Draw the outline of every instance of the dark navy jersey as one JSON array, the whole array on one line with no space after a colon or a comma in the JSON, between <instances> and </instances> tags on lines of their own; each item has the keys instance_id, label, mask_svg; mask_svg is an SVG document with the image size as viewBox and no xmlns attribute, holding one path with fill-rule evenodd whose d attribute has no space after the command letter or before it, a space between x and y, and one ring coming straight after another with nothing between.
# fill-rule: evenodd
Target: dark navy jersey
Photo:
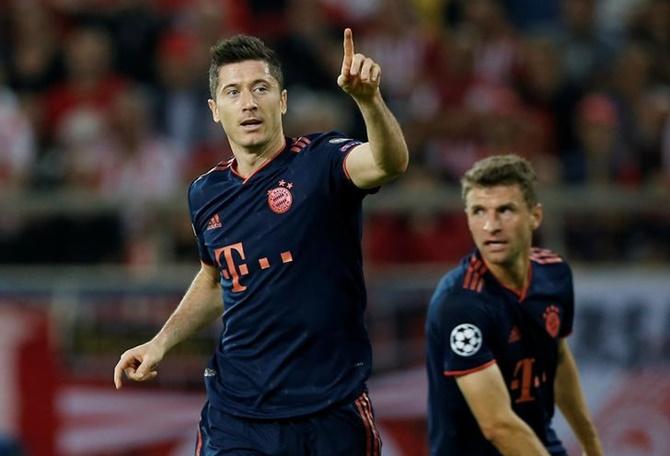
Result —
<instances>
[{"instance_id":1,"label":"dark navy jersey","mask_svg":"<svg viewBox=\"0 0 670 456\"><path fill-rule=\"evenodd\" d=\"M519 294L501 285L487 269L478 252L465 257L460 264L441 280L430 303L426 325L428 354L427 363L429 382L429 430L432 455L500 455L494 446L485 439L456 382L455 377L477 371L496 363L500 369L510 394L513 409L534 431L552 455L565 455L565 450L550 425L554 412L553 386L557 365L559 339L566 336L572 331L574 297L571 270L562 258L546 250L532 249L529 288Z\"/></svg>"},{"instance_id":2,"label":"dark navy jersey","mask_svg":"<svg viewBox=\"0 0 670 456\"><path fill-rule=\"evenodd\" d=\"M347 153L361 143L332 132L286 140L286 148L246 180L236 173L234 160L218 166L194 181L189 190L190 211L202 261L220 270L224 307L222 335L205 377L209 403L227 413L244 417L277 418L305 415L346 400L355 400L364 389L371 367L371 349L363 317L366 302L361 249L362 220L361 205L366 192L356 187L349 178L344 164Z\"/></svg>"}]
</instances>

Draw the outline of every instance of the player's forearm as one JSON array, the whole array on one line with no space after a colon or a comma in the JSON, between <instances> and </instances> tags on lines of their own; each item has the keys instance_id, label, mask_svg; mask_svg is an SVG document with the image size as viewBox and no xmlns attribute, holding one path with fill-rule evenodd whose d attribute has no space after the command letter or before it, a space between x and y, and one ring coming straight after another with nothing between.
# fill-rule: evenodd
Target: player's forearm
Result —
<instances>
[{"instance_id":1,"label":"player's forearm","mask_svg":"<svg viewBox=\"0 0 670 456\"><path fill-rule=\"evenodd\" d=\"M557 405L566 419L579 441L588 456L599 456L603 454L601 444L596 430L591 419L581 387L576 363L569 349L561 351L555 379L555 400Z\"/></svg>"},{"instance_id":2,"label":"player's forearm","mask_svg":"<svg viewBox=\"0 0 670 456\"><path fill-rule=\"evenodd\" d=\"M395 177L404 172L407 168L409 160L408 148L398 121L388 108L378 90L375 96L365 101L356 100L366 126L368 141L374 160L380 170L389 178Z\"/></svg>"},{"instance_id":3,"label":"player's forearm","mask_svg":"<svg viewBox=\"0 0 670 456\"><path fill-rule=\"evenodd\" d=\"M492 428L484 431L487 439L505 456L549 456L548 452L540 440L528 425L522 420L516 416L497 424Z\"/></svg>"},{"instance_id":4,"label":"player's forearm","mask_svg":"<svg viewBox=\"0 0 670 456\"><path fill-rule=\"evenodd\" d=\"M153 339L166 353L171 348L221 316L223 309L221 290L217 282L209 275L201 269L196 276L176 309Z\"/></svg>"}]
</instances>

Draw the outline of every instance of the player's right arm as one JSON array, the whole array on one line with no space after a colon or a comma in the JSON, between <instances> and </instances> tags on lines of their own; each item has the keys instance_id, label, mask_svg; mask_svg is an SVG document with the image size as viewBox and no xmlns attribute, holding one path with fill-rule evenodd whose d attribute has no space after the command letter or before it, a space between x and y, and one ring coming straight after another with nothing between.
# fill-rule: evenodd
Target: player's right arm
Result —
<instances>
[{"instance_id":1,"label":"player's right arm","mask_svg":"<svg viewBox=\"0 0 670 456\"><path fill-rule=\"evenodd\" d=\"M555 401L560 410L575 433L584 450L584 455L593 456L603 456L603 450L601 442L590 415L580 383L577 365L565 338L559 342L559 358L554 385Z\"/></svg>"},{"instance_id":2,"label":"player's right arm","mask_svg":"<svg viewBox=\"0 0 670 456\"><path fill-rule=\"evenodd\" d=\"M201 267L178 306L161 329L150 341L130 349L123 353L114 370L114 382L117 389L121 389L123 373L128 378L135 381L145 381L157 377L157 367L167 352L174 346L184 340L197 331L220 317L223 311L218 269L201 261Z\"/></svg>"},{"instance_id":3,"label":"player's right arm","mask_svg":"<svg viewBox=\"0 0 670 456\"><path fill-rule=\"evenodd\" d=\"M483 435L505 456L527 456L550 455L532 429L511 409L511 400L500 369L495 363L485 368L465 375L456 377L456 382L467 402L482 431Z\"/></svg>"}]
</instances>

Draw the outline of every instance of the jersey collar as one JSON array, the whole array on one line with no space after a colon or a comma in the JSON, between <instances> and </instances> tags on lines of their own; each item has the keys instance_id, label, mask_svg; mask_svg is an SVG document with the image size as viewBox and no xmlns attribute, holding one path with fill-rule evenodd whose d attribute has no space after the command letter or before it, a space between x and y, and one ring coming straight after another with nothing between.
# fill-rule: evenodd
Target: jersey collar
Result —
<instances>
[{"instance_id":1,"label":"jersey collar","mask_svg":"<svg viewBox=\"0 0 670 456\"><path fill-rule=\"evenodd\" d=\"M251 179L263 170L271 168L284 161L281 158L289 156L288 152L293 143L292 138L285 137L285 141L284 146L277 151L264 163L247 177L244 177L237 172L238 163L236 158L231 159L229 166L231 174L241 180L244 185Z\"/></svg>"},{"instance_id":2,"label":"jersey collar","mask_svg":"<svg viewBox=\"0 0 670 456\"><path fill-rule=\"evenodd\" d=\"M481 274L489 277L491 281L501 288L512 294L517 298L519 302L523 302L527 297L529 291L532 285L533 275L533 261L529 262L527 286L524 289L518 290L513 289L502 284L498 279L487 267L478 249L476 249L470 257L470 261L480 262L484 265Z\"/></svg>"}]
</instances>

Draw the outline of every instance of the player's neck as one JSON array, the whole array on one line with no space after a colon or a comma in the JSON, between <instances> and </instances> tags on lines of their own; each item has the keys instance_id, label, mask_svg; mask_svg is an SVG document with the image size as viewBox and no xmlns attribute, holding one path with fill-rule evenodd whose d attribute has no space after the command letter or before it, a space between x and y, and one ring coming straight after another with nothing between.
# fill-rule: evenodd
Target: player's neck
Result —
<instances>
[{"instance_id":1,"label":"player's neck","mask_svg":"<svg viewBox=\"0 0 670 456\"><path fill-rule=\"evenodd\" d=\"M247 178L279 154L285 148L285 138L282 134L266 144L255 148L233 147L233 152L237 165L237 173L242 177Z\"/></svg>"},{"instance_id":2,"label":"player's neck","mask_svg":"<svg viewBox=\"0 0 670 456\"><path fill-rule=\"evenodd\" d=\"M487 267L500 284L520 295L528 288L530 280L529 267L530 269L530 261L528 256L523 256L508 264L487 264Z\"/></svg>"}]
</instances>

